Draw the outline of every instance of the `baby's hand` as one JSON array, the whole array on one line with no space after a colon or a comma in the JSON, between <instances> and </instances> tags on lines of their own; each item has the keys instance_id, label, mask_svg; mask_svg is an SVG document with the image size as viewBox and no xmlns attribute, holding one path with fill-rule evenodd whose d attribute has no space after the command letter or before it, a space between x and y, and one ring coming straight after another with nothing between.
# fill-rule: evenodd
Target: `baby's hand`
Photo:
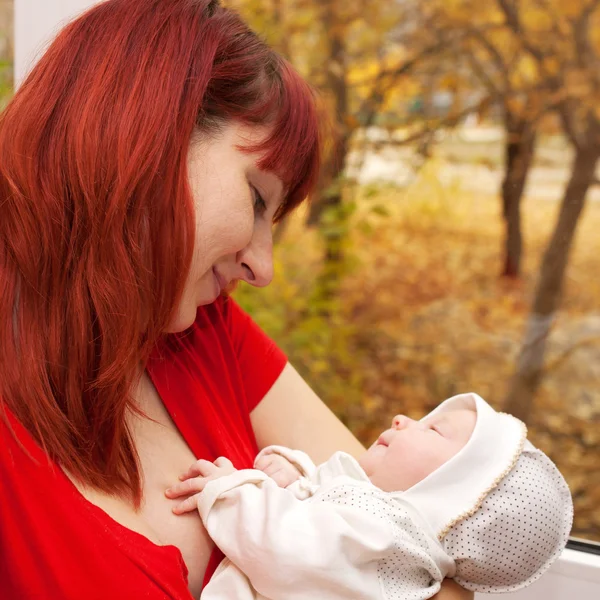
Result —
<instances>
[{"instance_id":1,"label":"baby's hand","mask_svg":"<svg viewBox=\"0 0 600 600\"><path fill-rule=\"evenodd\" d=\"M260 457L255 464L255 468L262 471L274 480L280 487L285 488L298 479L302 475L294 465L281 455L274 453L267 453Z\"/></svg>"},{"instance_id":2,"label":"baby's hand","mask_svg":"<svg viewBox=\"0 0 600 600\"><path fill-rule=\"evenodd\" d=\"M180 476L180 482L167 489L164 494L169 498L173 499L185 496L189 496L173 508L173 512L177 514L183 514L197 509L199 496L208 482L233 473L237 470L228 458L219 457L213 463L202 459L195 462L186 473Z\"/></svg>"}]
</instances>

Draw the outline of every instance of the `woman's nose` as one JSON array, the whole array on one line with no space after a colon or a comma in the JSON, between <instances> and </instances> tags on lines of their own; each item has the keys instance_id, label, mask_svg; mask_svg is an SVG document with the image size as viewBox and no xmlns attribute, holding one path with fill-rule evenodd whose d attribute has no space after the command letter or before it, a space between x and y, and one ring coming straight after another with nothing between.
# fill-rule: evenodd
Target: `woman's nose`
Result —
<instances>
[{"instance_id":1,"label":"woman's nose","mask_svg":"<svg viewBox=\"0 0 600 600\"><path fill-rule=\"evenodd\" d=\"M248 283L256 287L264 287L270 284L273 278L273 247L271 226L266 226L255 232L249 244L238 254L238 262L241 264L243 271L242 279Z\"/></svg>"},{"instance_id":2,"label":"woman's nose","mask_svg":"<svg viewBox=\"0 0 600 600\"><path fill-rule=\"evenodd\" d=\"M415 424L417 422L412 419L404 415L396 415L392 420L392 429L400 430L408 427Z\"/></svg>"}]
</instances>

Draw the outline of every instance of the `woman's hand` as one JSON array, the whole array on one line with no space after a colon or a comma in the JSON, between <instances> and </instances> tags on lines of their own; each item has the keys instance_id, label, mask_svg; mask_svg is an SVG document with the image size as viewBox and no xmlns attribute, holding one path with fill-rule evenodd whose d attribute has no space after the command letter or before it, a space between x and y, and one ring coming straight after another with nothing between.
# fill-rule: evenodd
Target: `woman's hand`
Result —
<instances>
[{"instance_id":1,"label":"woman's hand","mask_svg":"<svg viewBox=\"0 0 600 600\"><path fill-rule=\"evenodd\" d=\"M255 468L263 472L276 482L279 487L285 488L297 480L302 475L295 465L279 454L266 451L255 463Z\"/></svg>"},{"instance_id":2,"label":"woman's hand","mask_svg":"<svg viewBox=\"0 0 600 600\"><path fill-rule=\"evenodd\" d=\"M432 598L435 600L474 600L474 593L459 586L457 583L450 579L445 579L442 584L441 590Z\"/></svg>"},{"instance_id":3,"label":"woman's hand","mask_svg":"<svg viewBox=\"0 0 600 600\"><path fill-rule=\"evenodd\" d=\"M165 490L165 494L169 499L174 499L186 496L188 497L180 503L174 506L173 511L176 514L183 514L197 509L199 496L208 482L233 473L237 471L229 459L222 457L218 457L213 463L202 459L195 462L186 473L180 476L180 482Z\"/></svg>"}]
</instances>

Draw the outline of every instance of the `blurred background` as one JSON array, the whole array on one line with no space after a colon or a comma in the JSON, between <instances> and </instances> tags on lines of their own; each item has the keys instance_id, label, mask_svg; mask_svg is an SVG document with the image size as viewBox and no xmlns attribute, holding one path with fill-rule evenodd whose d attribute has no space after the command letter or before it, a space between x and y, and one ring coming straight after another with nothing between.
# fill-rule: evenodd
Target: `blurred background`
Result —
<instances>
[{"instance_id":1,"label":"blurred background","mask_svg":"<svg viewBox=\"0 0 600 600\"><path fill-rule=\"evenodd\" d=\"M235 296L275 340L318 393L366 445L400 412L418 419L444 399L467 390L477 392L497 408L516 415L527 423L532 441L550 455L568 479L576 506L574 536L600 542L600 180L597 167L600 154L600 0L225 0L316 87L328 122L327 151L319 189L306 207L275 227L276 278L266 290L240 286ZM0 0L0 93L3 107L13 91L13 0ZM40 16L23 9L17 22L26 25Z\"/></svg>"}]
</instances>

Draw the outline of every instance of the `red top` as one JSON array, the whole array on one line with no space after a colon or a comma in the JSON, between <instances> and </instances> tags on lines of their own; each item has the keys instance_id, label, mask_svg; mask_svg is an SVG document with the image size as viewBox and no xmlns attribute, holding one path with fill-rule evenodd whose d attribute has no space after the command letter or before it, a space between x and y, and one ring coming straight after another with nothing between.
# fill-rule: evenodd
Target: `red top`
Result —
<instances>
[{"instance_id":1,"label":"red top","mask_svg":"<svg viewBox=\"0 0 600 600\"><path fill-rule=\"evenodd\" d=\"M84 498L63 472L50 462L25 429L9 413L9 420L20 441L35 460L29 458L0 418L0 600L48 599L53 600L192 599L187 586L187 571L180 552L175 546L160 546L114 521L110 516ZM237 468L250 468L258 449L248 416L278 377L286 363L286 358L276 346L232 300L219 299L214 304L200 308L194 325L174 343L156 350L147 369L172 419L196 457L212 460L221 455L229 457ZM221 557L216 551L211 558L206 580L212 574Z\"/></svg>"}]
</instances>

